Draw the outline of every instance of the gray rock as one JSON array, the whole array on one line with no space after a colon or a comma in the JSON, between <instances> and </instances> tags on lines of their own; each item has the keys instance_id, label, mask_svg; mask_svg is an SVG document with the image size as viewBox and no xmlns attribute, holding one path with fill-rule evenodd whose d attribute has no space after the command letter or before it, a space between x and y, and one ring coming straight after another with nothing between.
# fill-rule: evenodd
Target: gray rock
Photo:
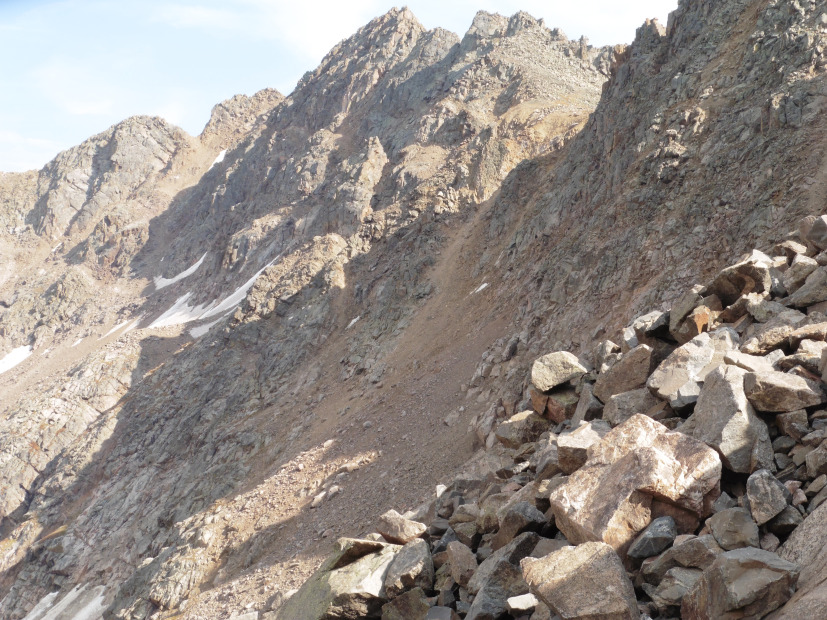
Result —
<instances>
[{"instance_id":1,"label":"gray rock","mask_svg":"<svg viewBox=\"0 0 827 620\"><path fill-rule=\"evenodd\" d=\"M510 506L500 520L499 530L491 541L492 549L497 550L510 542L518 535L527 531L539 532L547 523L547 519L534 505L527 502L518 502L512 506Z\"/></svg>"},{"instance_id":2,"label":"gray rock","mask_svg":"<svg viewBox=\"0 0 827 620\"><path fill-rule=\"evenodd\" d=\"M681 609L681 617L694 620L712 620L722 618L751 617L760 618L784 604L792 595L800 573L799 565L787 561L775 554L759 549L749 548L729 551L719 556L711 566L705 569L701 578L690 592L684 597Z\"/></svg>"},{"instance_id":3,"label":"gray rock","mask_svg":"<svg viewBox=\"0 0 827 620\"><path fill-rule=\"evenodd\" d=\"M640 617L633 587L617 554L609 545L597 542L587 542L576 547L568 546L539 559L527 558L521 562L523 574L531 589L552 611L565 620L580 618L598 618L608 620L635 620ZM600 575L600 587L595 587L595 575Z\"/></svg>"},{"instance_id":4,"label":"gray rock","mask_svg":"<svg viewBox=\"0 0 827 620\"><path fill-rule=\"evenodd\" d=\"M565 351L557 351L540 357L533 363L531 371L531 383L542 392L546 392L573 379L577 379L588 371L573 354Z\"/></svg>"},{"instance_id":5,"label":"gray rock","mask_svg":"<svg viewBox=\"0 0 827 620\"><path fill-rule=\"evenodd\" d=\"M751 404L759 411L780 412L787 412L821 404L827 401L827 394L817 383L792 374L773 371L774 372L747 373L744 378L744 390Z\"/></svg>"},{"instance_id":6,"label":"gray rock","mask_svg":"<svg viewBox=\"0 0 827 620\"><path fill-rule=\"evenodd\" d=\"M466 616L466 620L499 620L508 610L507 600L513 597L528 593L529 588L523 577L521 570L504 558L500 558L493 565L479 585L476 595Z\"/></svg>"},{"instance_id":7,"label":"gray rock","mask_svg":"<svg viewBox=\"0 0 827 620\"><path fill-rule=\"evenodd\" d=\"M668 333L670 313L656 310L640 316L633 320L630 326L639 340L648 337L665 335Z\"/></svg>"},{"instance_id":8,"label":"gray rock","mask_svg":"<svg viewBox=\"0 0 827 620\"><path fill-rule=\"evenodd\" d=\"M385 588L388 598L394 598L406 591L415 588L420 588L424 590L429 590L433 587L434 575L434 567L428 543L422 539L415 539L402 547L391 563L384 580Z\"/></svg>"},{"instance_id":9,"label":"gray rock","mask_svg":"<svg viewBox=\"0 0 827 620\"><path fill-rule=\"evenodd\" d=\"M676 540L675 545L665 551L659 557L646 559L641 566L641 575L648 583L656 585L662 581L668 571L676 567L694 568L702 570L711 565L719 554L724 551L717 543L712 535L703 535L683 541Z\"/></svg>"},{"instance_id":10,"label":"gray rock","mask_svg":"<svg viewBox=\"0 0 827 620\"><path fill-rule=\"evenodd\" d=\"M727 509L736 507L738 503L734 499L725 492L722 492L720 496L714 501L712 505L712 509L713 513L720 512Z\"/></svg>"},{"instance_id":11,"label":"gray rock","mask_svg":"<svg viewBox=\"0 0 827 620\"><path fill-rule=\"evenodd\" d=\"M827 474L827 441L823 441L816 449L808 453L805 458L805 462L807 467L807 474L810 479L814 479L824 474Z\"/></svg>"},{"instance_id":12,"label":"gray rock","mask_svg":"<svg viewBox=\"0 0 827 620\"><path fill-rule=\"evenodd\" d=\"M827 610L827 594L824 587L824 577L827 572L827 546L823 543L827 537L827 504L824 504L807 517L790 535L777 553L783 559L801 566L801 571L797 591L786 605L772 616L773 620L799 620L803 618L822 618Z\"/></svg>"},{"instance_id":13,"label":"gray rock","mask_svg":"<svg viewBox=\"0 0 827 620\"><path fill-rule=\"evenodd\" d=\"M574 414L571 419L571 426L576 428L582 421L590 421L600 417L603 412L603 404L594 396L592 384L587 383L583 385L578 403Z\"/></svg>"},{"instance_id":14,"label":"gray rock","mask_svg":"<svg viewBox=\"0 0 827 620\"><path fill-rule=\"evenodd\" d=\"M495 432L497 438L501 443L507 447L516 449L526 443L536 441L550 426L550 422L529 410L527 410L516 414L498 426Z\"/></svg>"},{"instance_id":15,"label":"gray rock","mask_svg":"<svg viewBox=\"0 0 827 620\"><path fill-rule=\"evenodd\" d=\"M537 607L540 601L533 594L529 593L513 597L512 597L507 600L507 610L514 616L530 615Z\"/></svg>"},{"instance_id":16,"label":"gray rock","mask_svg":"<svg viewBox=\"0 0 827 620\"><path fill-rule=\"evenodd\" d=\"M614 395L610 397L603 410L603 419L613 426L617 426L635 414L645 414L661 402L654 396L648 388L640 388L640 389L629 391Z\"/></svg>"},{"instance_id":17,"label":"gray rock","mask_svg":"<svg viewBox=\"0 0 827 620\"><path fill-rule=\"evenodd\" d=\"M702 333L677 349L658 365L645 384L658 397L668 401L674 409L681 409L697 401L702 383L710 372L722 363L725 355L737 348L739 339L737 333L725 327L710 334Z\"/></svg>"},{"instance_id":18,"label":"gray rock","mask_svg":"<svg viewBox=\"0 0 827 620\"><path fill-rule=\"evenodd\" d=\"M385 576L398 550L399 546L351 539L340 539L336 544L336 550L293 596L288 599L276 613L276 620L293 620L298 617L310 620L319 620L330 617L379 617L382 607L387 601L384 585Z\"/></svg>"},{"instance_id":19,"label":"gray rock","mask_svg":"<svg viewBox=\"0 0 827 620\"><path fill-rule=\"evenodd\" d=\"M735 350L727 352L724 357L725 363L737 366L751 372L771 372L775 370L774 366L767 358L762 356L752 355Z\"/></svg>"},{"instance_id":20,"label":"gray rock","mask_svg":"<svg viewBox=\"0 0 827 620\"><path fill-rule=\"evenodd\" d=\"M827 300L827 270L823 267L819 267L807 276L804 282L797 290L784 300L781 300L788 305L798 307L806 307Z\"/></svg>"},{"instance_id":21,"label":"gray rock","mask_svg":"<svg viewBox=\"0 0 827 620\"><path fill-rule=\"evenodd\" d=\"M382 607L382 620L427 620L430 607L428 603L427 598L422 588L417 587L401 594Z\"/></svg>"},{"instance_id":22,"label":"gray rock","mask_svg":"<svg viewBox=\"0 0 827 620\"><path fill-rule=\"evenodd\" d=\"M810 431L807 412L803 409L781 413L776 416L776 424L778 428L784 435L788 435L793 440L799 440ZM791 444L787 449L793 448ZM775 443L773 443L773 448L775 449Z\"/></svg>"},{"instance_id":23,"label":"gray rock","mask_svg":"<svg viewBox=\"0 0 827 620\"><path fill-rule=\"evenodd\" d=\"M693 589L703 574L703 570L697 569L676 567L669 570L656 588L646 583L643 590L649 595L659 612L663 615L668 617L672 608L681 606L681 602L686 594Z\"/></svg>"},{"instance_id":24,"label":"gray rock","mask_svg":"<svg viewBox=\"0 0 827 620\"><path fill-rule=\"evenodd\" d=\"M674 335L678 330L682 321L689 315L692 310L703 302L703 297L701 293L706 288L701 285L696 285L677 300L672 307L669 314L669 332Z\"/></svg>"},{"instance_id":25,"label":"gray rock","mask_svg":"<svg viewBox=\"0 0 827 620\"><path fill-rule=\"evenodd\" d=\"M426 616L426 620L460 620L460 616L455 611L449 607L439 606L434 606L429 609Z\"/></svg>"},{"instance_id":26,"label":"gray rock","mask_svg":"<svg viewBox=\"0 0 827 620\"><path fill-rule=\"evenodd\" d=\"M756 416L752 406L747 399L743 389L745 370L732 366L724 366L716 369L707 376L692 417L693 423L692 436L706 443L718 451L725 467L737 473L749 473L761 468L769 469L772 465L773 452L766 424Z\"/></svg>"},{"instance_id":27,"label":"gray rock","mask_svg":"<svg viewBox=\"0 0 827 620\"><path fill-rule=\"evenodd\" d=\"M654 509L671 505L684 515L702 516L712 496L716 496L720 479L720 460L715 451L700 442L680 433L668 431L666 427L643 415L636 415L614 429L599 443L592 446L587 463L551 492L549 499L556 525L571 543L577 544L597 539L609 544L622 555L637 536L652 521Z\"/></svg>"},{"instance_id":28,"label":"gray rock","mask_svg":"<svg viewBox=\"0 0 827 620\"><path fill-rule=\"evenodd\" d=\"M803 285L807 277L819 266L817 261L802 254L796 254L789 268L782 276L782 281L788 293L793 293Z\"/></svg>"},{"instance_id":29,"label":"gray rock","mask_svg":"<svg viewBox=\"0 0 827 620\"><path fill-rule=\"evenodd\" d=\"M520 560L529 555L541 538L535 533L527 532L522 534L503 547L495 551L481 563L470 580L467 588L470 593L476 594L488 578L500 560L505 560L516 566L519 564Z\"/></svg>"},{"instance_id":30,"label":"gray rock","mask_svg":"<svg viewBox=\"0 0 827 620\"><path fill-rule=\"evenodd\" d=\"M744 547L758 547L760 542L758 526L745 508L731 508L717 513L707 519L706 525L710 530L716 541L723 549L728 550Z\"/></svg>"},{"instance_id":31,"label":"gray rock","mask_svg":"<svg viewBox=\"0 0 827 620\"><path fill-rule=\"evenodd\" d=\"M666 516L654 520L645 528L629 548L627 555L632 558L637 559L643 559L658 555L673 543L677 534L677 530L675 522L672 517Z\"/></svg>"},{"instance_id":32,"label":"gray rock","mask_svg":"<svg viewBox=\"0 0 827 620\"><path fill-rule=\"evenodd\" d=\"M804 235L805 239L820 250L827 249L827 216L821 215L823 216L816 217L808 229L806 235Z\"/></svg>"},{"instance_id":33,"label":"gray rock","mask_svg":"<svg viewBox=\"0 0 827 620\"><path fill-rule=\"evenodd\" d=\"M455 582L462 587L467 587L469 581L477 569L477 562L476 557L471 549L462 543L457 541L451 541L447 547L447 552L451 575Z\"/></svg>"},{"instance_id":34,"label":"gray rock","mask_svg":"<svg viewBox=\"0 0 827 620\"><path fill-rule=\"evenodd\" d=\"M772 473L765 469L760 469L751 474L747 481L746 490L750 511L754 520L759 526L769 521L780 513L787 506L791 499L791 495L785 486L774 477Z\"/></svg>"},{"instance_id":35,"label":"gray rock","mask_svg":"<svg viewBox=\"0 0 827 620\"><path fill-rule=\"evenodd\" d=\"M622 356L620 360L605 372L601 372L594 386L594 395L604 403L613 395L639 388L644 386L652 368L653 358L653 348L644 344L636 347Z\"/></svg>"},{"instance_id":36,"label":"gray rock","mask_svg":"<svg viewBox=\"0 0 827 620\"><path fill-rule=\"evenodd\" d=\"M377 530L386 540L392 543L403 545L421 536L425 533L426 527L424 524L404 518L396 511L392 509L380 516L378 523Z\"/></svg>"},{"instance_id":37,"label":"gray rock","mask_svg":"<svg viewBox=\"0 0 827 620\"><path fill-rule=\"evenodd\" d=\"M602 440L611 429L603 420L596 420L591 422L585 422L571 432L560 434L557 438L557 446L558 466L564 473L569 474L577 470L586 462L589 448Z\"/></svg>"},{"instance_id":38,"label":"gray rock","mask_svg":"<svg viewBox=\"0 0 827 620\"><path fill-rule=\"evenodd\" d=\"M742 295L748 293L760 293L769 292L772 287L772 279L770 273L770 268L772 264L772 259L761 252L753 251L749 258L743 261L722 270L707 288L706 295L716 295L725 307L732 304Z\"/></svg>"}]
</instances>

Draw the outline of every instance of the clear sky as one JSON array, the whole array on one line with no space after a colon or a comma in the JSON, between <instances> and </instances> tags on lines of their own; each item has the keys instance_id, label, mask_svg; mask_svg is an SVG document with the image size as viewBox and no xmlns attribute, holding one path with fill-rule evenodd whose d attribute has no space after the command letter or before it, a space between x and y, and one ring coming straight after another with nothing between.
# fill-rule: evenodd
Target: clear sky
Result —
<instances>
[{"instance_id":1,"label":"clear sky","mask_svg":"<svg viewBox=\"0 0 827 620\"><path fill-rule=\"evenodd\" d=\"M197 136L206 123L213 105L238 93L251 94L265 87L274 87L288 95L304 72L313 69L332 46L393 6L389 0L0 0L0 171L16 171L39 168L57 154L129 116L139 114L159 115ZM655 17L664 23L678 0L466 0L410 0L407 4L426 28L442 27L463 35L478 9L509 15L521 10L545 19L547 26L560 28L572 39L584 34L596 45L632 42L636 28L647 18Z\"/></svg>"}]
</instances>

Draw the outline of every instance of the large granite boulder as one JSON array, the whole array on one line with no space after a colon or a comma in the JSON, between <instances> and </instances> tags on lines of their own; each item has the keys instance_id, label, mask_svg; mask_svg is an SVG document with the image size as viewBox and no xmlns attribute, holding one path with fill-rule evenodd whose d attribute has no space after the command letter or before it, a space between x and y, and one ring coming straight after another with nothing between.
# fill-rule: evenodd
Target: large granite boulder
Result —
<instances>
[{"instance_id":1,"label":"large granite boulder","mask_svg":"<svg viewBox=\"0 0 827 620\"><path fill-rule=\"evenodd\" d=\"M717 620L725 618L760 618L784 604L792 595L799 576L800 569L798 565L783 559L774 553L754 548L742 548L723 553L705 570L693 589L683 599L680 616L685 620Z\"/></svg>"},{"instance_id":2,"label":"large granite boulder","mask_svg":"<svg viewBox=\"0 0 827 620\"><path fill-rule=\"evenodd\" d=\"M540 357L533 363L531 371L531 380L536 389L542 392L546 392L573 379L579 378L588 371L571 352L557 351Z\"/></svg>"},{"instance_id":3,"label":"large granite boulder","mask_svg":"<svg viewBox=\"0 0 827 620\"><path fill-rule=\"evenodd\" d=\"M295 594L284 603L276 614L276 620L294 620L299 617L308 620L321 620L331 618L380 618L382 605L388 602L384 582L390 566L401 547L372 541L343 538L336 542L335 551Z\"/></svg>"},{"instance_id":4,"label":"large granite boulder","mask_svg":"<svg viewBox=\"0 0 827 620\"><path fill-rule=\"evenodd\" d=\"M757 417L744 392L744 378L747 372L740 367L726 365L713 370L706 378L693 414L687 423L684 431L717 450L725 467L737 473L750 473L758 469L772 467L773 452L766 424Z\"/></svg>"},{"instance_id":5,"label":"large granite boulder","mask_svg":"<svg viewBox=\"0 0 827 620\"><path fill-rule=\"evenodd\" d=\"M612 547L598 541L575 546L566 546L541 558L524 558L521 563L524 578L535 595L548 605L551 610L564 620L587 618L606 620L631 620L640 618L633 586L627 576L622 562Z\"/></svg>"},{"instance_id":6,"label":"large granite boulder","mask_svg":"<svg viewBox=\"0 0 827 620\"><path fill-rule=\"evenodd\" d=\"M590 448L588 462L551 493L549 499L557 526L570 542L578 544L590 541L600 541L609 544L623 556L627 548L642 530L658 515L654 514L657 506L671 506L677 514L705 516L706 506L719 492L721 462L716 452L704 444L681 433L673 432L651 418L638 414L614 429L599 443Z\"/></svg>"},{"instance_id":7,"label":"large granite boulder","mask_svg":"<svg viewBox=\"0 0 827 620\"><path fill-rule=\"evenodd\" d=\"M647 387L658 397L669 402L674 409L682 409L697 401L705 378L710 372L723 363L723 359L728 353L737 349L740 337L733 329L723 328L711 333L702 333L677 349L658 365L646 382Z\"/></svg>"}]
</instances>

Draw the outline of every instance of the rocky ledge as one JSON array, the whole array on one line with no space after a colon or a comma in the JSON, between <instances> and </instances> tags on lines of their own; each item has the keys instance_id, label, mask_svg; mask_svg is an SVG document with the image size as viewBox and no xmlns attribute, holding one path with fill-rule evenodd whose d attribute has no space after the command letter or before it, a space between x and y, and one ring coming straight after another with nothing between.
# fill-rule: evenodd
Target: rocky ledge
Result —
<instances>
[{"instance_id":1,"label":"rocky ledge","mask_svg":"<svg viewBox=\"0 0 827 620\"><path fill-rule=\"evenodd\" d=\"M471 425L484 447L467 472L438 489L433 500L403 515L392 510L377 519L377 532L360 539L339 539L334 553L304 585L267 614L275 618L490 619L690 619L826 617L823 584L827 574L827 556L822 543L827 535L827 223L824 216L801 221L800 233L775 246L770 254L756 251L719 273L709 284L693 286L669 311L655 311L635 319L614 342L606 340L580 356L561 350L535 360L521 411L501 420L483 415Z\"/></svg>"}]
</instances>

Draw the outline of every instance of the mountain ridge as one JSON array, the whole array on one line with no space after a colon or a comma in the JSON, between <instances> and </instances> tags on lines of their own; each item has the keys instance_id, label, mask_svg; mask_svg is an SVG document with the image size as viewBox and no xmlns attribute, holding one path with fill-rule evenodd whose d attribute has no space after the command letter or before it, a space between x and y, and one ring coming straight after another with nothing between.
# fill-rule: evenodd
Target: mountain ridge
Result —
<instances>
[{"instance_id":1,"label":"mountain ridge","mask_svg":"<svg viewBox=\"0 0 827 620\"><path fill-rule=\"evenodd\" d=\"M671 305L691 285L717 271L745 249L783 241L801 217L821 212L824 89L820 16L814 4L682 1L666 27L647 21L630 47L590 48L522 12L508 18L480 11L463 38L439 29L426 31L405 8L379 17L340 44L286 98L271 89L218 104L200 137L193 138L160 121L132 118L49 168L59 184L37 195L38 173L0 176L0 251L10 258L0 275L0 354L30 346L31 356L0 378L0 485L5 491L0 509L0 610L21 619L50 592L86 588L78 600L118 618L228 616L249 603L268 614L321 563L330 539L365 534L386 508L411 508L431 495L431 486L463 471L472 455L485 463L490 428L524 408L528 398L527 368L539 354L564 348L590 357L593 339L619 331L640 311ZM143 126L159 152L136 139L136 153L120 156L118 137ZM83 162L77 170L60 167L72 156Z\"/></svg>"}]
</instances>

